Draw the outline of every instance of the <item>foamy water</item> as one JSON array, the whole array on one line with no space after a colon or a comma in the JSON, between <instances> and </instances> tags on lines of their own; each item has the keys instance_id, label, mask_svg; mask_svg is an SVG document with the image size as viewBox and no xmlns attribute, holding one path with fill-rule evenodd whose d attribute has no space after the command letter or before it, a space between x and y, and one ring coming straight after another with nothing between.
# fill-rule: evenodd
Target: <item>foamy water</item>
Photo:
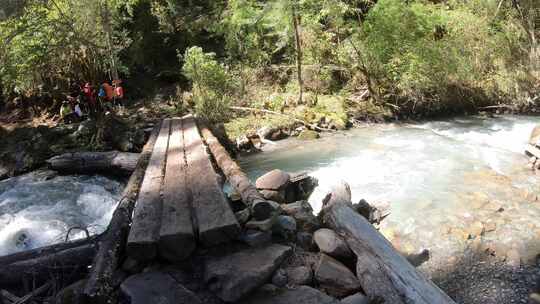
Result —
<instances>
[{"instance_id":1,"label":"foamy water","mask_svg":"<svg viewBox=\"0 0 540 304\"><path fill-rule=\"evenodd\" d=\"M106 228L120 194L122 186L119 182L100 176L59 176L49 179L50 173L36 172L0 182L0 256L20 251L57 243L64 240L69 229L73 227L85 227L92 234L101 232ZM85 233L75 229L70 235L70 239L83 237Z\"/></svg>"},{"instance_id":2,"label":"foamy water","mask_svg":"<svg viewBox=\"0 0 540 304\"><path fill-rule=\"evenodd\" d=\"M319 180L319 186L309 199L316 212L320 210L322 198L341 179L350 184L354 202L363 198L376 205L380 202L390 203L392 214L385 220L385 224L415 247L435 248L455 237L444 235L449 228L467 227L472 221L485 221L493 216L480 210L472 210L467 195L481 193L491 200L499 200L509 206L517 206L513 214L525 220L518 222L508 218L500 225L512 230L527 241L540 235L540 225L532 227L521 224L527 219L540 218L540 208L538 203L529 202L518 194L523 190L538 193L538 178L526 168L527 158L523 152L531 132L540 119L535 117L505 116L496 118L463 118L426 123L377 125L326 136L321 139L307 142L291 139L272 147L273 152L266 152L243 158L240 163L253 180L268 171L277 168L287 171L307 171Z\"/></svg>"}]
</instances>

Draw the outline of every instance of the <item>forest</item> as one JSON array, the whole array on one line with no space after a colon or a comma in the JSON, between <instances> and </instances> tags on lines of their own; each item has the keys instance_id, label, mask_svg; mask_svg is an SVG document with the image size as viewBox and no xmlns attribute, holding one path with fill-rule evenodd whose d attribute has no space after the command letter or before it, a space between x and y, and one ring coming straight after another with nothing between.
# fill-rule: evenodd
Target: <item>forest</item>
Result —
<instances>
[{"instance_id":1,"label":"forest","mask_svg":"<svg viewBox=\"0 0 540 304\"><path fill-rule=\"evenodd\" d=\"M217 123L238 118L236 127L242 130L256 122L241 120L241 113L231 111L230 107L238 106L279 112L312 122L328 116L339 129L356 120L378 121L474 113L485 110L531 114L537 110L540 50L537 36L540 30L540 3L534 0L285 0L260 1L252 0L206 1L178 0L2 0L0 8L0 107L6 111L19 107L31 108L30 115L58 112L62 96L72 83L99 83L121 77L130 100L146 99L162 87L176 87L169 100L180 113L192 110Z\"/></svg>"}]
</instances>

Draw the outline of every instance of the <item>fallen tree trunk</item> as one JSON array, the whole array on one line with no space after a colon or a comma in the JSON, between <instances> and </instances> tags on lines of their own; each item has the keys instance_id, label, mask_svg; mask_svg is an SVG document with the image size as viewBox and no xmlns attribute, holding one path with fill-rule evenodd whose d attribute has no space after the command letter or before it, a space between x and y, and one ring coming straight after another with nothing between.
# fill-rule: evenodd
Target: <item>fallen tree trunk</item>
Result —
<instances>
[{"instance_id":1,"label":"fallen tree trunk","mask_svg":"<svg viewBox=\"0 0 540 304\"><path fill-rule=\"evenodd\" d=\"M7 265L13 263L19 262L36 258L47 255L53 254L69 249L74 248L93 243L97 242L99 236L95 235L88 238L67 242L52 245L16 253L0 257L0 265Z\"/></svg>"},{"instance_id":2,"label":"fallen tree trunk","mask_svg":"<svg viewBox=\"0 0 540 304\"><path fill-rule=\"evenodd\" d=\"M136 168L130 178L124 190L122 198L113 214L112 218L107 229L102 235L102 240L92 265L92 269L84 290L85 297L94 300L106 298L113 289L112 282L112 277L120 262L120 258L124 251L124 246L130 229L131 217L141 184L156 140L160 129L159 123L154 129L138 160Z\"/></svg>"},{"instance_id":3,"label":"fallen tree trunk","mask_svg":"<svg viewBox=\"0 0 540 304\"><path fill-rule=\"evenodd\" d=\"M101 172L112 173L120 175L129 175L135 170L139 157L139 153L130 153L114 151L108 152L84 152L66 153L50 158L47 162L50 168L57 171L68 173L92 173Z\"/></svg>"},{"instance_id":4,"label":"fallen tree trunk","mask_svg":"<svg viewBox=\"0 0 540 304\"><path fill-rule=\"evenodd\" d=\"M90 241L76 247L68 248L58 251L35 256L7 264L0 265L0 286L7 286L13 285L20 286L24 280L30 280L30 282L42 281L61 274L63 275L73 273L79 275L85 272L87 268L91 263L97 249L96 242Z\"/></svg>"},{"instance_id":5,"label":"fallen tree trunk","mask_svg":"<svg viewBox=\"0 0 540 304\"><path fill-rule=\"evenodd\" d=\"M432 282L427 279L420 273L401 255L394 249L391 243L387 240L364 218L353 210L348 185L341 183L325 200L326 204L323 209L325 222L343 237L357 257L357 276L365 293L372 298L384 299L384 303L401 304L435 304L456 303Z\"/></svg>"},{"instance_id":6,"label":"fallen tree trunk","mask_svg":"<svg viewBox=\"0 0 540 304\"><path fill-rule=\"evenodd\" d=\"M265 220L271 217L275 209L258 191L254 185L252 184L247 176L238 165L230 156L224 147L220 144L218 140L206 126L202 126L201 132L217 164L235 191L239 193L243 202L249 207L251 208L252 214L256 220Z\"/></svg>"}]
</instances>

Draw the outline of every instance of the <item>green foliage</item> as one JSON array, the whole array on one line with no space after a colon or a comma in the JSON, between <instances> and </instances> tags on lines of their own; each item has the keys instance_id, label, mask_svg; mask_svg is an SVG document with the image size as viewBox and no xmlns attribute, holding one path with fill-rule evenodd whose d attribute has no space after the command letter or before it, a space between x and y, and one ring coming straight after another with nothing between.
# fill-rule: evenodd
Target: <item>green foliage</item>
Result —
<instances>
[{"instance_id":1,"label":"green foliage","mask_svg":"<svg viewBox=\"0 0 540 304\"><path fill-rule=\"evenodd\" d=\"M429 100L435 108L453 107L447 99L456 99L455 88L479 92L484 96L494 98L510 96L516 96L522 66L509 64L515 55L514 50L519 49L523 41L518 38L522 35L520 30L512 27L510 22L506 19L493 20L492 13L496 8L497 1L489 1L453 2L454 7L450 9L444 5L429 4L422 1L415 1L410 4L397 0L380 0L370 12L364 25L359 43L363 44L370 60L370 74L379 80L385 90L406 96L415 102ZM505 79L501 79L499 75L505 75Z\"/></svg>"},{"instance_id":2,"label":"green foliage","mask_svg":"<svg viewBox=\"0 0 540 304\"><path fill-rule=\"evenodd\" d=\"M185 51L184 59L183 74L193 83L193 97L195 105L195 110L198 114L212 122L222 122L227 120L229 115L229 106L235 87L230 74L226 70L225 66L217 62L213 53L204 53L201 47L191 47Z\"/></svg>"}]
</instances>

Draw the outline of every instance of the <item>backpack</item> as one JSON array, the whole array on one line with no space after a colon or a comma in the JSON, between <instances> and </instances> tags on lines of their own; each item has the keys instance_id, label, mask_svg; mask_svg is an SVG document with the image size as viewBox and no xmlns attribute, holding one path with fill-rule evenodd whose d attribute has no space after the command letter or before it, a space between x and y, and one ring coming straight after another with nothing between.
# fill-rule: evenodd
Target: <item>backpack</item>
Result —
<instances>
[{"instance_id":1,"label":"backpack","mask_svg":"<svg viewBox=\"0 0 540 304\"><path fill-rule=\"evenodd\" d=\"M100 97L105 97L106 95L105 91L103 87L104 86L100 86L100 87L98 95Z\"/></svg>"}]
</instances>

